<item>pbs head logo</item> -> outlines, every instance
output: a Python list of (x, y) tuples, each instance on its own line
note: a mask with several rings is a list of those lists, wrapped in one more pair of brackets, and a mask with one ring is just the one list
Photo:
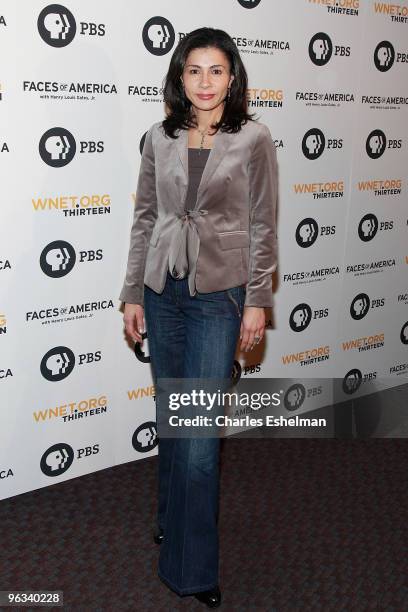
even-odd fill
[(160, 16), (156, 16), (149, 19), (143, 27), (142, 37), (145, 48), (152, 54), (158, 56), (162, 56), (168, 53), (173, 47), (175, 40), (175, 32), (173, 26), (166, 18)]
[(286, 392), (284, 398), (284, 405), (287, 411), (294, 411), (300, 408), (304, 402), (306, 395), (306, 390), (303, 384), (299, 383), (294, 383)]
[(368, 156), (372, 159), (377, 159), (381, 157), (386, 149), (387, 141), (386, 137), (383, 131), (379, 129), (375, 129), (368, 136), (366, 142), (366, 151)]
[(358, 227), (358, 234), (360, 239), (364, 242), (368, 242), (374, 238), (377, 233), (378, 229), (378, 218), (373, 213), (369, 213), (364, 215), (360, 221)]
[(157, 446), (158, 442), (156, 422), (152, 421), (143, 423), (137, 428), (132, 437), (132, 444), (135, 450), (142, 453), (146, 453), (151, 451)]
[(353, 300), (350, 306), (350, 313), (351, 317), (355, 320), (360, 320), (364, 318), (368, 312), (370, 307), (370, 299), (368, 295), (364, 293), (359, 293)]
[(305, 157), (310, 160), (314, 160), (320, 157), (324, 151), (326, 143), (324, 134), (320, 129), (316, 128), (312, 128), (305, 133), (302, 140), (302, 151)]
[(53, 382), (58, 382), (68, 377), (73, 370), (75, 365), (75, 356), (72, 350), (65, 346), (57, 346), (49, 350), (42, 358), (40, 366), (40, 370), (43, 377), (47, 380)]
[(46, 450), (41, 458), (40, 465), (41, 471), (47, 476), (53, 477), (61, 475), (69, 469), (73, 462), (74, 456), (74, 452), (71, 446), (65, 443), (57, 443)]
[(308, 326), (312, 318), (312, 311), (310, 305), (303, 303), (296, 306), (292, 311), (289, 318), (289, 324), (291, 329), (296, 332), (300, 332), (305, 330)]
[(326, 64), (330, 61), (333, 51), (333, 45), (331, 40), (329, 36), (323, 32), (319, 32), (314, 35), (311, 39), (309, 43), (309, 56), (311, 60), (314, 64), (318, 66), (322, 66)]
[(52, 278), (59, 278), (68, 274), (74, 267), (76, 260), (76, 255), (75, 250), (71, 244), (62, 240), (57, 240), (48, 244), (43, 250), (40, 256), (40, 266), (44, 274)]
[(39, 153), (42, 160), (49, 166), (57, 168), (62, 167), (70, 163), (74, 157), (76, 152), (76, 144), (75, 139), (69, 131), (61, 127), (55, 127), (46, 131), (41, 138), (39, 142)]
[(319, 229), (317, 222), (312, 218), (305, 218), (297, 226), (295, 235), (296, 241), (299, 246), (303, 248), (307, 248), (313, 245), (317, 238), (318, 237)]
[(358, 390), (362, 383), (362, 374), (360, 370), (355, 368), (348, 372), (344, 377), (342, 383), (342, 388), (344, 393), (348, 395), (352, 395)]
[(74, 16), (65, 6), (58, 4), (52, 4), (45, 7), (39, 14), (37, 22), (38, 31), (44, 42), (53, 47), (64, 47), (71, 43), (75, 36), (76, 32), (76, 24)]
[(395, 60), (395, 51), (393, 45), (388, 41), (384, 40), (379, 43), (376, 47), (374, 53), (374, 63), (376, 68), (381, 72), (385, 72), (389, 70), (393, 65)]

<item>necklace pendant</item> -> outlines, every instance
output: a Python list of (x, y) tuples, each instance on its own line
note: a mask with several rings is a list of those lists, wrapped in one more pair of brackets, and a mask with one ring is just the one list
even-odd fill
[(199, 155), (200, 155), (203, 148), (204, 138), (205, 137), (203, 133), (201, 140), (199, 151)]

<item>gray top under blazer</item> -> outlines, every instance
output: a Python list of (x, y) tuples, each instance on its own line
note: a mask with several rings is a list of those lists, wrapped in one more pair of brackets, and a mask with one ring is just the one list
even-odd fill
[[(198, 188), (196, 204), (188, 219), (189, 235), (194, 238), (185, 242), (196, 266), (194, 287), (189, 273), (189, 293), (194, 296), (194, 291), (205, 293), (224, 290), (245, 284), (245, 306), (273, 307), (272, 274), (277, 266), (277, 245), (276, 218), (278, 187), (278, 174), (276, 148), (269, 128), (261, 122), (248, 120), (238, 132), (216, 131)], [(160, 120), (150, 127), (145, 136), (138, 179), (125, 278), (119, 298), (123, 302), (144, 305), (144, 285), (159, 293), (163, 292), (169, 265), (169, 252), (175, 256), (170, 244), (183, 224), (189, 177), (188, 129), (176, 129), (175, 138), (168, 137)], [(196, 230), (199, 237), (199, 252), (198, 241), (194, 240)]]
[(189, 147), (188, 152), (189, 174), (188, 190), (184, 207), (185, 215), (181, 219), (181, 223), (173, 228), (174, 234), (170, 242), (169, 255), (169, 272), (174, 278), (183, 279), (188, 275), (189, 279), (189, 285), (195, 291), (196, 262), (199, 249), (199, 236), (195, 223), (195, 219), (198, 212), (194, 210), (196, 205), (198, 187), (211, 149), (200, 149)]

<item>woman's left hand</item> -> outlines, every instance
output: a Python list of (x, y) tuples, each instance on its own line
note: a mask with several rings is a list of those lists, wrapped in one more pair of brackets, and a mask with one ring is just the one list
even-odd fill
[(245, 306), (241, 322), (240, 334), (241, 344), (240, 349), (245, 351), (252, 350), (256, 344), (258, 344), (263, 338), (265, 330), (265, 312), (263, 307)]

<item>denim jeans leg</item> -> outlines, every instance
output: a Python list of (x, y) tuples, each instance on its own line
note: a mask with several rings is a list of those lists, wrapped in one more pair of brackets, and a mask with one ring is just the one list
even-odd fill
[[(180, 378), (183, 374), (183, 361), (185, 334), (184, 319), (179, 307), (176, 302), (174, 289), (169, 278), (162, 294), (158, 294), (145, 285), (144, 314), (151, 361), (152, 373), (154, 382), (159, 378)], [(174, 446), (174, 440), (169, 438), (158, 438), (158, 491), (157, 526), (166, 531), (165, 527), (170, 471)], [(156, 395), (156, 418), (157, 420), (158, 400)]]
[[(218, 521), (219, 499), (219, 438), (180, 438), (176, 439), (170, 478), (165, 538), (161, 546), (158, 572), (163, 581), (180, 595), (211, 589), (218, 584), (219, 554)], [(182, 302), (186, 328), (185, 343), (184, 378), (230, 379), (239, 335), (245, 293), (241, 286), (230, 290), (189, 296), (186, 284)]]

